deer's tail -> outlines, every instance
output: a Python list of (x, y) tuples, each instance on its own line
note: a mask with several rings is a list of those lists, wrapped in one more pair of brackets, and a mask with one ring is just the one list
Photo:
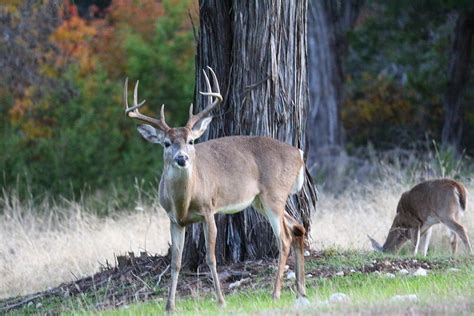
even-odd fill
[(453, 181), (452, 183), (455, 188), (457, 196), (458, 196), (458, 201), (463, 211), (465, 211), (467, 206), (467, 191), (464, 185), (463, 184), (456, 181)]

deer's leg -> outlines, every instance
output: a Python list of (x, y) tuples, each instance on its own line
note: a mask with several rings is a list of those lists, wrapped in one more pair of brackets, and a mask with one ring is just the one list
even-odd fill
[(472, 250), (470, 242), (468, 236), (464, 227), (455, 220), (454, 219), (450, 219), (446, 221), (445, 220), (444, 224), (449, 227), (452, 231), (456, 232), (456, 233), (463, 242), (465, 246), (469, 253), (472, 253)]
[(206, 244), (206, 260), (212, 275), (216, 296), (218, 302), (221, 307), (225, 307), (225, 301), (221, 289), (216, 267), (215, 244), (216, 243), (217, 231), (215, 220), (213, 214), (205, 215), (204, 228), (204, 232)]
[(306, 297), (305, 282), (304, 259), (304, 236), (305, 232), (303, 227), (292, 218), (288, 215), (285, 214), (286, 223), (291, 233), (292, 237), (291, 248), (295, 256), (295, 264), (296, 284), (298, 296), (302, 297)]
[(448, 229), (449, 231), (449, 237), (451, 246), (452, 254), (453, 255), (455, 255), (457, 251), (458, 241), (457, 235), (456, 232), (450, 229)]
[(175, 307), (175, 297), (178, 278), (181, 266), (182, 257), (182, 253), (184, 245), (185, 235), (185, 227), (182, 227), (175, 223), (171, 223), (170, 229), (172, 242), (171, 247), (171, 253), (172, 257), (171, 262), (171, 285), (170, 285), (168, 297), (166, 309), (168, 311), (173, 311)]
[(432, 227), (429, 227), (429, 228), (425, 230), (421, 236), (421, 251), (426, 258), (429, 245), (432, 233)]
[(278, 244), (279, 252), (279, 257), (276, 278), (274, 286), (273, 297), (275, 299), (279, 299), (281, 293), (282, 279), (285, 266), (290, 250), (291, 238), (289, 230), (284, 221), (284, 208), (285, 202), (281, 203), (274, 201), (267, 197), (261, 197), (261, 201), (265, 210), (265, 213), (271, 225)]
[(420, 227), (415, 228), (417, 229), (412, 229), (411, 232), (411, 238), (414, 244), (414, 255), (416, 256), (418, 252), (420, 240)]

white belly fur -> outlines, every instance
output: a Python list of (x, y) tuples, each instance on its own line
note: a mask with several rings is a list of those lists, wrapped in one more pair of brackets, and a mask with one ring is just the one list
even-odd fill
[(227, 205), (219, 208), (217, 210), (218, 213), (232, 214), (237, 213), (241, 211), (251, 205), (254, 199), (247, 201), (245, 201), (240, 203)]

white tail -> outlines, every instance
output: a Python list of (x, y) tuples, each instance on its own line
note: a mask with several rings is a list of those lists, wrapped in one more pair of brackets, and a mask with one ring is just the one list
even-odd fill
[(455, 254), (457, 250), (457, 237), (461, 238), (468, 251), (472, 253), (470, 242), (465, 229), (458, 221), (467, 207), (467, 191), (462, 183), (449, 179), (438, 179), (420, 183), (407, 192), (403, 193), (397, 207), (397, 212), (384, 245), (382, 246), (369, 236), (372, 243), (373, 248), (378, 251), (391, 252), (398, 252), (402, 245), (408, 240), (412, 240), (414, 247), (414, 254), (416, 255), (420, 246), (424, 256), (426, 256), (432, 232), (432, 226), (438, 223), (442, 223), (448, 227), (451, 233), (451, 243), (452, 253)]
[(289, 145), (267, 137), (249, 137), (243, 136), (225, 137), (194, 145), (194, 141), (204, 133), (212, 119), (209, 114), (222, 100), (217, 79), (215, 73), (209, 68), (216, 92), (212, 91), (210, 82), (205, 71), (207, 91), (200, 94), (210, 96), (208, 106), (200, 114), (193, 115), (192, 104), (189, 113), (189, 119), (185, 127), (171, 128), (166, 124), (164, 114), (164, 105), (161, 109), (161, 116), (159, 120), (141, 114), (138, 110), (145, 102), (138, 103), (137, 91), (139, 82), (135, 85), (133, 106), (129, 108), (127, 98), (127, 80), (124, 89), (124, 97), (127, 115), (154, 125), (142, 125), (137, 128), (143, 137), (151, 143), (160, 144), (164, 147), (164, 168), (159, 188), (159, 198), (171, 221), (172, 253), (171, 273), (172, 277), (167, 304), (167, 310), (174, 310), (176, 289), (181, 263), (186, 225), (197, 222), (203, 221), (204, 225), (207, 253), (207, 261), (213, 278), (216, 295), (220, 305), (225, 305), (216, 269), (215, 245), (217, 230), (213, 214), (220, 213), (234, 213), (242, 210), (251, 205), (261, 210), (268, 218), (278, 242), (280, 252), (278, 267), (273, 294), (273, 298), (279, 298), (281, 289), (281, 279), (291, 245), (296, 256), (296, 280), (298, 295), (305, 296), (303, 241), (305, 234), (304, 227), (285, 212), (285, 204), (288, 196), (301, 190), (303, 183), (305, 170), (302, 151)]

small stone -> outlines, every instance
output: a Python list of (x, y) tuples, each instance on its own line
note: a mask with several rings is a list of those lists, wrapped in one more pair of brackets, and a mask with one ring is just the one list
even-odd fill
[(383, 277), (391, 279), (396, 277), (395, 274), (391, 273), (385, 273), (384, 272)]
[(290, 270), (287, 272), (286, 279), (295, 279), (296, 277), (296, 276), (295, 272), (294, 272)]
[(284, 269), (286, 272), (289, 268), (289, 265), (285, 265)]
[(344, 276), (344, 271), (340, 271), (334, 274), (337, 276)]
[(37, 303), (36, 306), (37, 309), (42, 307), (44, 305), (41, 303)]
[(306, 251), (305, 249), (304, 254), (305, 257), (310, 256), (310, 253), (307, 249)]
[(413, 276), (427, 276), (428, 272), (428, 271), (420, 267), (420, 268), (417, 269), (413, 274)]
[(141, 206), (137, 206), (133, 209), (138, 212), (143, 212), (144, 210), (145, 209)]
[(354, 269), (350, 269), (351, 274), (352, 273), (355, 273), (355, 270)]
[(409, 273), (410, 272), (406, 269), (401, 269), (397, 272), (401, 275), (408, 275)]
[(308, 274), (306, 274), (306, 278), (311, 278), (314, 276), (310, 273)]
[(294, 306), (297, 308), (301, 308), (309, 306), (310, 304), (309, 300), (305, 297), (300, 297), (296, 299), (295, 302)]
[(331, 303), (349, 303), (350, 301), (350, 299), (346, 294), (342, 293), (335, 293), (330, 296), (329, 301)]
[(407, 295), (396, 295), (391, 298), (390, 301), (395, 302), (417, 302), (418, 300), (417, 296), (414, 294), (409, 294)]

